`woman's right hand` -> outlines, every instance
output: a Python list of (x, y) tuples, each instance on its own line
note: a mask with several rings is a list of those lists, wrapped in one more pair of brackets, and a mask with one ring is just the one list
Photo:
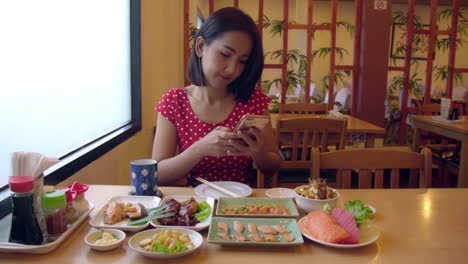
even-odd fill
[(208, 156), (212, 156), (217, 157), (229, 155), (236, 155), (239, 151), (230, 144), (229, 141), (231, 139), (237, 139), (240, 137), (229, 128), (225, 127), (217, 127), (214, 129), (204, 137), (194, 143), (198, 154), (202, 157)]

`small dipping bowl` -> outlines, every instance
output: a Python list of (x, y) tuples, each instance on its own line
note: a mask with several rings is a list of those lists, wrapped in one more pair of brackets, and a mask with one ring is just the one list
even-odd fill
[[(116, 229), (104, 229), (100, 230), (94, 231), (86, 235), (84, 239), (85, 243), (89, 245), (92, 249), (99, 251), (108, 251), (114, 249), (118, 247), (122, 244), (125, 239), (126, 235), (123, 231)], [(97, 240), (102, 236), (102, 232), (104, 232), (109, 233), (118, 238), (116, 240), (110, 241), (106, 243), (96, 243), (96, 239)]]
[(295, 192), (293, 189), (285, 188), (271, 188), (273, 189), (268, 189), (265, 193), (268, 197), (273, 198), (294, 198), (295, 196)]

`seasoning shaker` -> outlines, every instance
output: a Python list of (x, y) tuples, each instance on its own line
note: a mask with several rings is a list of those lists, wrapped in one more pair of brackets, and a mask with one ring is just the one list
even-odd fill
[(33, 176), (9, 176), (9, 184), (13, 206), (11, 230), (10, 231), (9, 242), (33, 245), (41, 245), (44, 239), (41, 229), (39, 226), (34, 209), (34, 201), (35, 201), (33, 192), (34, 178)]
[(49, 241), (53, 241), (60, 237), (67, 229), (66, 208), (67, 204), (65, 192), (64, 190), (55, 190), (57, 191), (47, 192), (41, 195), (41, 205), (46, 222), (47, 236)]

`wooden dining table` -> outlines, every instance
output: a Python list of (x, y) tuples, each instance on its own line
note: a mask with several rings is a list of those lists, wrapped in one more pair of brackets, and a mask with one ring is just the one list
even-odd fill
[[(206, 239), (208, 230), (200, 231), (204, 238), (202, 246), (192, 254), (171, 260), (157, 260), (146, 258), (131, 250), (127, 240), (136, 233), (127, 232), (127, 238), (123, 245), (114, 250), (105, 252), (94, 251), (82, 241), (86, 234), (95, 229), (88, 224), (88, 219), (83, 223), (60, 245), (53, 252), (43, 255), (0, 253), (0, 263), (61, 263), (168, 263), (221, 263), (225, 264), (254, 263), (282, 264), (289, 263), (429, 263), (466, 263), (468, 255), (468, 226), (466, 222), (468, 211), (464, 209), (468, 203), (468, 189), (377, 189), (339, 190), (341, 194), (338, 204), (340, 208), (346, 200), (359, 199), (375, 207), (377, 211), (373, 220), (382, 233), (375, 243), (360, 248), (342, 249), (325, 246), (304, 238), (304, 243), (300, 245), (284, 247), (258, 246), (224, 246), (208, 243)], [(90, 185), (85, 197), (96, 206), (90, 214), (90, 219), (114, 196), (127, 195), (132, 188), (128, 186)], [(194, 189), (181, 187), (160, 187), (164, 195), (194, 195)], [(265, 189), (254, 189), (251, 196), (264, 197)], [(4, 230), (8, 230), (8, 224), (1, 220), (0, 227)]]
[(413, 143), (412, 147), (413, 151), (419, 151), (420, 143), (420, 136), (421, 130), (427, 131), (460, 141), (461, 143), (460, 165), (458, 177), (458, 187), (468, 187), (468, 116), (461, 116), (459, 122), (447, 121), (441, 121), (438, 116), (424, 115), (412, 115), (411, 118), (414, 129), (413, 136)]
[[(349, 115), (343, 115), (342, 117), (347, 119), (347, 125), (346, 129), (348, 142), (354, 143), (359, 142), (365, 143), (365, 147), (374, 147), (375, 141), (376, 138), (381, 137), (385, 134), (385, 129), (373, 124)], [(270, 116), (273, 129), (275, 129), (277, 119), (303, 118), (321, 118), (325, 117), (338, 118), (330, 114), (284, 114), (270, 113)]]

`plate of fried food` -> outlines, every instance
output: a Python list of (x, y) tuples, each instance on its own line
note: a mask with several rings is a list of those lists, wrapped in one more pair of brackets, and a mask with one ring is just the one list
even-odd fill
[(158, 206), (161, 201), (161, 198), (153, 196), (116, 196), (111, 199), (89, 222), (90, 225), (96, 228), (111, 228), (126, 231), (136, 232), (146, 228), (149, 224), (148, 217), (156, 217), (160, 216), (163, 217), (169, 214), (165, 211), (162, 211)]
[(205, 196), (170, 195), (172, 196), (166, 196), (161, 202), (159, 206), (166, 211), (174, 214), (168, 217), (155, 219), (150, 222), (151, 225), (157, 228), (180, 227), (199, 231), (205, 229), (210, 225), (214, 208), (214, 204), (215, 202), (213, 198)]

